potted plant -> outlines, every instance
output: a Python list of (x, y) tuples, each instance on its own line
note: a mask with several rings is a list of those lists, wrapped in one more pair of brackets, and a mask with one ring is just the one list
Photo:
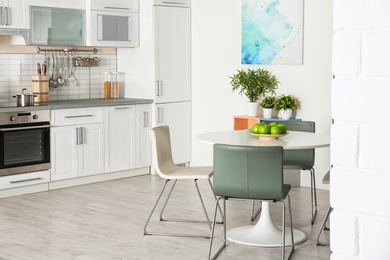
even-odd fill
[(284, 95), (284, 94), (277, 98), (274, 104), (274, 109), (278, 111), (279, 111), (279, 115), (280, 115), (282, 119), (286, 120), (291, 118), (292, 112), (293, 111), (297, 110), (299, 108), (299, 104), (297, 99), (292, 95)]
[(232, 91), (239, 91), (239, 94), (245, 94), (249, 100), (248, 111), (248, 116), (257, 116), (258, 108), (258, 100), (260, 95), (264, 95), (267, 93), (275, 94), (275, 90), (277, 89), (279, 82), (275, 76), (268, 71), (264, 69), (259, 68), (254, 70), (250, 69), (244, 70), (237, 70), (237, 73), (229, 77), (231, 79), (230, 83), (232, 87)]
[(265, 96), (262, 100), (260, 104), (263, 108), (263, 117), (268, 119), (271, 118), (272, 118), (273, 111), (275, 100), (276, 102), (276, 97), (274, 96)]

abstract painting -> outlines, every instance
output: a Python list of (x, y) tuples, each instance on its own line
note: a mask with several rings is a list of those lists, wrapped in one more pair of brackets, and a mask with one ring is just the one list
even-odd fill
[(303, 0), (242, 0), (242, 47), (241, 64), (303, 64)]

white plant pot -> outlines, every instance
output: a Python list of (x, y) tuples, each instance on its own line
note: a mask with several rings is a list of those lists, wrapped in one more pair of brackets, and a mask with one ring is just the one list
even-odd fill
[(247, 105), (247, 112), (248, 116), (258, 116), (258, 112), (259, 104), (258, 102), (248, 102)]
[(272, 118), (273, 112), (273, 108), (263, 108), (263, 118), (268, 119)]
[(287, 120), (291, 118), (292, 113), (292, 109), (288, 109), (284, 110), (280, 110), (279, 113), (279, 118), (280, 116), (283, 120)]

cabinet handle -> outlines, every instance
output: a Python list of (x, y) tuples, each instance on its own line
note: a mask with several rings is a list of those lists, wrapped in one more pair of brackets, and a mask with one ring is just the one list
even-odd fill
[(148, 127), (148, 111), (143, 111), (143, 127)]
[(130, 8), (118, 7), (105, 6), (104, 9), (120, 10), (130, 10)]
[(65, 118), (79, 118), (88, 117), (92, 117), (95, 115), (90, 114), (88, 115), (82, 115), (68, 116), (63, 117)]
[(75, 128), (76, 136), (76, 140), (75, 144), (77, 145), (81, 144), (79, 142), (79, 128), (77, 127)]
[(156, 96), (160, 96), (161, 94), (161, 81), (156, 81)]
[(85, 144), (85, 128), (83, 127), (78, 128), (80, 129), (80, 138), (81, 136), (80, 140), (80, 144)]
[(121, 110), (130, 109), (129, 107), (116, 107), (113, 109), (117, 110)]
[(4, 18), (3, 9), (5, 8), (1, 7), (0, 10), (0, 25), (4, 25)]
[(9, 9), (8, 7), (4, 7), (4, 25), (10, 25), (9, 20)]
[(162, 3), (170, 4), (185, 5), (185, 3), (181, 2), (167, 1), (162, 1)]
[(34, 178), (21, 180), (9, 181), (10, 184), (13, 184), (25, 182), (34, 181), (44, 179), (41, 177), (38, 177)]
[(160, 119), (162, 118), (161, 111), (162, 109), (161, 108), (157, 108), (156, 115), (157, 113), (157, 115), (156, 119), (157, 123), (161, 123), (162, 120)]

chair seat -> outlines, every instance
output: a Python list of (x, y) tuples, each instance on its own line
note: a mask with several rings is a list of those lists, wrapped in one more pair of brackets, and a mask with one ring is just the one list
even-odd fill
[(286, 164), (288, 165), (285, 164), (283, 167), (284, 169), (291, 170), (299, 170), (306, 169), (308, 170), (312, 168), (312, 166), (304, 165), (300, 164), (302, 165), (290, 165)]
[(213, 174), (213, 167), (205, 166), (196, 166), (192, 167), (176, 167), (168, 172), (164, 172), (164, 176), (165, 174), (167, 179), (175, 179), (177, 180), (182, 179), (180, 180), (187, 179), (209, 179)]

